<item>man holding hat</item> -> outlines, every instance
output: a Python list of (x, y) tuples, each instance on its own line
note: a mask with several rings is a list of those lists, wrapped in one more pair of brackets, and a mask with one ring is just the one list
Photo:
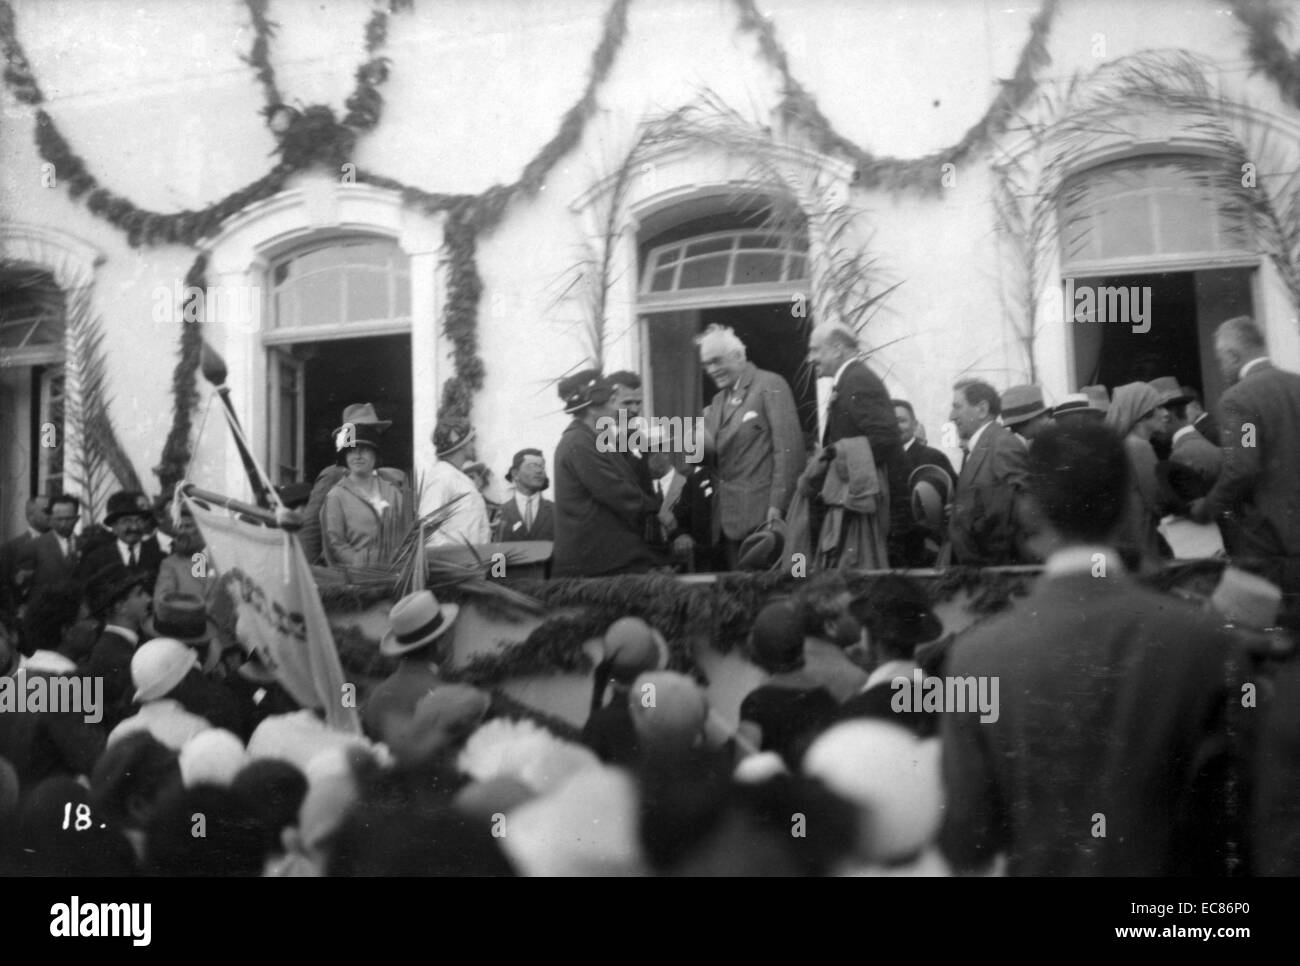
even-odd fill
[(545, 458), (540, 449), (519, 450), (514, 456), (510, 470), (506, 475), (506, 480), (514, 485), (514, 494), (502, 504), (495, 540), (500, 542), (542, 540), (554, 540), (554, 504), (541, 494), (551, 485), (546, 473)]
[(1053, 422), (1052, 411), (1045, 403), (1041, 387), (1036, 385), (1022, 385), (1011, 387), (1004, 391), (1001, 397), (1001, 415), (1002, 423), (1022, 440), (1027, 448), (1031, 446), (1034, 439)]
[(113, 539), (102, 543), (85, 553), (78, 568), (83, 580), (114, 563), (124, 567), (133, 575), (144, 577), (149, 588), (154, 586), (163, 557), (156, 541), (143, 541), (151, 514), (144, 494), (133, 491), (120, 491), (109, 496), (103, 524), (113, 533)]
[(486, 503), (477, 485), (462, 471), (465, 464), (475, 461), (475, 431), (464, 418), (439, 420), (433, 435), (436, 461), (425, 481), (431, 508), (443, 507), (455, 502), (437, 529), (429, 535), (426, 545), (430, 548), (441, 546), (459, 546), (488, 543), (491, 539)]
[(437, 659), (443, 637), (455, 622), (460, 608), (455, 604), (440, 604), (431, 590), (423, 590), (404, 596), (389, 612), (390, 629), (381, 641), (380, 654), (399, 659), (398, 669), (369, 693), (361, 712), (363, 730), (373, 740), (383, 740), (395, 721), (400, 723), (412, 715), (421, 698), (444, 683), (438, 673)]

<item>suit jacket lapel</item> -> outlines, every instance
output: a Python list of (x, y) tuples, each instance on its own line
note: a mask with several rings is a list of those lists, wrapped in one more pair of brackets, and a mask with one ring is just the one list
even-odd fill
[[(754, 368), (748, 363), (746, 368), (738, 378), (737, 383), (731, 390), (725, 390), (720, 393), (721, 409), (721, 417), (719, 429), (719, 437), (737, 414), (746, 410), (750, 391), (753, 384)], [(730, 396), (740, 393), (741, 401), (733, 406), (729, 406), (727, 402)]]
[(976, 478), (986, 456), (993, 446), (993, 435), (1002, 428), (996, 420), (986, 426), (975, 447), (970, 453), (961, 474), (962, 481), (968, 483)]

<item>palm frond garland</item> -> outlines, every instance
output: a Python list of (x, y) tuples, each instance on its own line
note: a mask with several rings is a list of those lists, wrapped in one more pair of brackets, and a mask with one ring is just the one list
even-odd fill
[(81, 494), (86, 514), (96, 520), (110, 493), (118, 489), (141, 490), (140, 480), (118, 438), (109, 413), (108, 379), (103, 350), (104, 333), (101, 321), (94, 311), (90, 288), (84, 285), (65, 294), (66, 311), (63, 418), (64, 422), (64, 474), (71, 487)]

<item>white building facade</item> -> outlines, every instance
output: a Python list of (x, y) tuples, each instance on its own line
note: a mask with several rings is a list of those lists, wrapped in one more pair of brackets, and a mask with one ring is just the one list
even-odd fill
[[(1210, 349), (1213, 326), (1236, 314), (1260, 319), (1279, 365), (1300, 370), (1300, 199), (1300, 110), (1249, 48), (1254, 24), (1242, 5), (1204, 2), (926, 2), (609, 0), (417, 0), (386, 15), (383, 44), (363, 40), (382, 3), (15, 0), (11, 30), (42, 97), (12, 78), (0, 97), (0, 522), (14, 533), (30, 495), (83, 488), (63, 411), (87, 318), (98, 325), (107, 421), (145, 489), (156, 494), (167, 439), (181, 439), (187, 479), (242, 497), (250, 488), (201, 375), (187, 433), (179, 433), (173, 386), (186, 325), (225, 358), (232, 401), (274, 482), (310, 481), (331, 458), (330, 435), (347, 403), (371, 401), (393, 424), (386, 461), (418, 472), (433, 461), (431, 433), (448, 406), (449, 380), (481, 381), (468, 406), (483, 459), (501, 479), (515, 450), (532, 445), (551, 454), (566, 423), (553, 382), (591, 363), (642, 373), (650, 415), (696, 415), (711, 391), (691, 340), (710, 322), (735, 326), (755, 362), (790, 378), (810, 437), (816, 430), (819, 388), (801, 367), (811, 323), (836, 316), (856, 325), (892, 395), (912, 401), (933, 442), (942, 443), (954, 380), (975, 375), (1001, 388), (1034, 380), (1052, 401), (1085, 385), (1176, 375), (1214, 401), (1224, 386)], [(269, 95), (245, 57), (256, 40), (254, 8), (278, 25), (266, 48), (280, 102), (302, 117), (321, 104), (343, 118), (360, 64), (388, 57), (377, 124), (357, 129), (345, 152), (286, 168), (274, 187), (205, 226), (132, 238), (52, 160), (43, 111), (101, 188), (163, 218), (202, 211), (263, 178), (287, 157), (263, 114)], [(448, 244), (457, 217), (471, 226), (478, 301), (464, 287), (465, 250)], [(185, 292), (201, 256), (204, 312), (186, 319)], [(483, 217), (494, 185), (512, 186), (497, 216)], [(1079, 319), (1075, 298), (1090, 290), (1101, 298)], [(1287, 6), (1275, 39), (1292, 49)]]

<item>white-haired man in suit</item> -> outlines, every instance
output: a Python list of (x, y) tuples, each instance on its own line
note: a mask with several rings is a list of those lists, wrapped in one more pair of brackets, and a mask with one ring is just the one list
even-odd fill
[(741, 541), (766, 523), (783, 518), (806, 459), (794, 395), (781, 375), (760, 369), (747, 360), (747, 348), (731, 328), (711, 325), (697, 340), (704, 369), (719, 388), (704, 414), (705, 456), (717, 469), (717, 511), (713, 519), (714, 533), (720, 535), (727, 568), (736, 568)]

